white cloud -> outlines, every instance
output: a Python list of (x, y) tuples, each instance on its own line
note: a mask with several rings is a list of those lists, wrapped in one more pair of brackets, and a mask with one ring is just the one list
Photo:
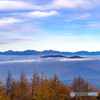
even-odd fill
[(83, 58), (79, 59), (78, 58), (76, 59), (61, 58), (55, 58), (57, 59), (53, 58), (37, 58), (39, 59), (34, 59), (24, 60), (20, 60), (6, 61), (0, 61), (0, 64), (13, 63), (19, 63), (30, 62), (28, 63), (35, 62), (40, 62), (48, 60), (51, 60), (49, 59), (56, 61), (79, 61), (92, 60), (96, 60), (92, 58)]
[(65, 35), (72, 35), (72, 33), (62, 33)]
[(91, 18), (91, 14), (89, 13), (70, 13), (72, 14), (67, 14), (66, 17), (67, 17), (65, 21), (68, 22), (72, 22), (74, 20), (86, 20), (90, 18)]
[(9, 1), (5, 0), (6, 1), (0, 1), (0, 10), (15, 10), (28, 9), (32, 9), (32, 5), (30, 4), (25, 3), (20, 1), (11, 1), (13, 0)]
[(32, 41), (36, 39), (37, 38), (27, 37), (15, 36), (8, 36), (0, 35), (0, 44), (7, 44), (19, 42)]
[(17, 23), (22, 22), (21, 20), (13, 18), (3, 18), (1, 19), (0, 20), (0, 26), (4, 26), (4, 25)]
[(75, 36), (62, 36), (58, 37), (53, 37), (53, 39), (77, 39), (79, 37)]
[(95, 60), (91, 58), (83, 58), (79, 59), (81, 58), (74, 59), (70, 59), (64, 58), (59, 60), (60, 61), (78, 61), (91, 60)]
[(24, 31), (24, 35), (26, 32), (35, 32), (39, 30), (40, 30), (40, 24), (42, 24), (38, 22), (30, 23), (32, 22), (28, 23), (27, 22), (28, 20), (32, 20), (31, 19), (25, 18), (13, 18), (16, 16), (12, 16), (14, 17), (2, 18), (0, 20), (0, 32), (6, 32), (9, 33), (9, 32), (13, 33), (11, 32), (15, 33), (13, 32), (17, 33), (15, 32), (19, 33), (23, 33)]
[(37, 18), (41, 18), (53, 16), (58, 14), (60, 14), (56, 11), (53, 10), (49, 12), (45, 12), (37, 11), (32, 12), (18, 13), (12, 13), (11, 15), (19, 16), (20, 17), (24, 17)]
[(63, 39), (79, 39), (82, 38), (80, 39), (84, 38), (86, 39), (86, 38), (90, 36), (91, 35), (84, 35), (76, 36), (70, 35), (72, 36), (62, 36), (52, 37), (51, 39), (57, 40), (61, 39), (65, 40)]
[(48, 9), (59, 9), (64, 8), (71, 9), (76, 8), (89, 9), (94, 7), (98, 5), (98, 1), (97, 3), (98, 0), (97, 1), (89, 0), (53, 0), (53, 2), (50, 2), (52, 3), (44, 6), (45, 7), (41, 6), (41, 9), (45, 10)]
[(34, 60), (36, 59), (32, 59), (28, 60), (20, 60), (8, 61), (0, 61), (0, 64), (13, 63), (19, 63), (30, 62), (28, 63), (35, 62), (41, 62), (41, 60), (36, 60), (38, 59)]
[(91, 14), (87, 13), (85, 14), (73, 14), (73, 17), (71, 14), (71, 18), (77, 20), (84, 20), (91, 16)]
[[(60, 14), (56, 11), (53, 10), (49, 12), (44, 12), (38, 11), (32, 12), (18, 13), (10, 13), (8, 16), (8, 17), (1, 18), (0, 21), (0, 31), (8, 31), (13, 32), (11, 31), (16, 32), (20, 32), (25, 31), (23, 32), (30, 31), (38, 30), (39, 26), (41, 23), (39, 22), (31, 23), (27, 23), (27, 20), (28, 21), (33, 19), (31, 18), (43, 18), (53, 16), (57, 14)], [(20, 23), (22, 22), (26, 22), (26, 23)]]
[(66, 8), (70, 9), (71, 7), (71, 9), (76, 8), (81, 8), (85, 9), (92, 8), (98, 5), (98, 0), (53, 0), (51, 3), (43, 5), (43, 4), (38, 5), (33, 2), (30, 3), (26, 1), (20, 1), (16, 0), (18, 1), (6, 0), (0, 0), (0, 10), (44, 10), (57, 9)]
[(52, 2), (52, 7), (55, 8), (59, 9), (62, 8), (74, 8), (78, 6), (79, 4), (83, 4), (82, 0), (54, 0), (53, 4)]
[(95, 21), (91, 21), (87, 23), (87, 26), (95, 28), (100, 28), (100, 22), (98, 21), (99, 22)]

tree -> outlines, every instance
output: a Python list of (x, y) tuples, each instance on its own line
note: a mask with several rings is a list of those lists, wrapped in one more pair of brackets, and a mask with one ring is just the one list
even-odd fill
[(4, 88), (4, 84), (3, 86), (1, 81), (0, 83), (0, 100), (10, 100), (8, 96), (6, 94), (6, 89)]
[(18, 82), (17, 81), (13, 81), (11, 88), (10, 96), (10, 100), (19, 100), (17, 99), (19, 95), (19, 93)]
[(29, 83), (26, 76), (25, 75), (23, 71), (23, 69), (21, 72), (20, 81), (18, 81), (18, 88), (19, 94), (18, 99), (21, 100), (30, 100), (31, 93), (30, 92), (29, 87)]
[(49, 92), (49, 83), (46, 75), (45, 77), (43, 71), (39, 80), (39, 82), (36, 87), (34, 93), (37, 94), (33, 96), (34, 99), (39, 100), (49, 100), (50, 95)]
[[(85, 81), (79, 74), (77, 78), (75, 75), (73, 82), (72, 80), (72, 83), (70, 87), (70, 91), (79, 92), (95, 92), (95, 90), (93, 86), (87, 82), (85, 82)], [(74, 96), (74, 97), (70, 99), (74, 100), (96, 100), (96, 97), (90, 96)]]
[(31, 79), (30, 88), (31, 86), (31, 91), (32, 95), (31, 95), (33, 99), (31, 100), (36, 100), (34, 99), (37, 95), (35, 92), (38, 86), (40, 79), (40, 78), (37, 72), (34, 70), (33, 77)]
[(68, 100), (68, 94), (69, 96), (68, 92), (68, 88), (67, 85), (63, 84), (60, 80), (58, 76), (55, 74), (54, 75), (53, 79), (50, 79), (50, 85), (49, 83), (50, 87), (50, 100)]
[(73, 81), (72, 82), (71, 87), (70, 88), (75, 92), (82, 92), (83, 91), (84, 83), (85, 85), (85, 81), (80, 75), (77, 77), (75, 76)]
[(11, 72), (9, 71), (8, 70), (8, 75), (6, 79), (6, 84), (7, 96), (9, 95), (11, 91), (11, 87), (13, 80), (11, 76)]

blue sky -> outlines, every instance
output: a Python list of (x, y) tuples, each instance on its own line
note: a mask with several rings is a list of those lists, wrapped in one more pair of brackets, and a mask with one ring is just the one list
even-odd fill
[(14, 50), (15, 51), (23, 51), (28, 49), (33, 50), (43, 51), (44, 50), (48, 50), (53, 49), (51, 50), (66, 51), (70, 51), (72, 52), (85, 50), (86, 51), (100, 51), (100, 45), (99, 47), (100, 41), (100, 33), (99, 35), (100, 29), (100, 5), (99, 0), (0, 0), (0, 51)]

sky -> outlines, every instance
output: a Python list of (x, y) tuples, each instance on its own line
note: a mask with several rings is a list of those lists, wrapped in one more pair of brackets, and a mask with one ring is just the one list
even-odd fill
[(100, 51), (100, 33), (99, 35), (100, 29), (100, 5), (99, 0), (0, 0), (0, 51), (14, 50), (14, 51), (35, 50), (40, 51), (47, 50), (68, 51), (72, 52), (81, 51)]

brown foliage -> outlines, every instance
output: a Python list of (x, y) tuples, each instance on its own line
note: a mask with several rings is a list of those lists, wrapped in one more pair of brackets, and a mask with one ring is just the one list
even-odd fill
[[(70, 91), (79, 92), (96, 92), (96, 91), (92, 85), (87, 82), (85, 82), (85, 81), (80, 75), (77, 77), (75, 76), (73, 81), (72, 82), (71, 86), (70, 87)], [(92, 96), (76, 96), (72, 98), (70, 99), (72, 100), (96, 100), (96, 97)]]
[[(9, 71), (8, 75), (7, 80), (6, 82), (10, 84), (6, 84), (5, 88), (4, 89), (4, 84), (3, 86), (1, 82), (0, 85), (1, 86), (0, 90), (0, 100), (97, 100), (96, 97), (82, 96), (77, 96), (71, 97), (70, 94), (71, 91), (78, 92), (94, 92), (98, 91), (94, 89), (94, 87), (84, 80), (80, 75), (77, 77), (75, 76), (73, 81), (72, 82), (72, 83), (69, 87), (68, 85), (63, 83), (55, 73), (53, 78), (47, 78), (47, 76), (42, 72), (41, 76), (40, 77), (36, 71), (34, 71), (33, 78), (32, 76), (31, 81), (28, 81), (28, 80), (23, 71), (21, 71), (20, 79), (21, 80), (17, 81), (13, 79), (12, 81), (11, 74)], [(5, 98), (3, 99), (1, 99), (1, 98)]]

